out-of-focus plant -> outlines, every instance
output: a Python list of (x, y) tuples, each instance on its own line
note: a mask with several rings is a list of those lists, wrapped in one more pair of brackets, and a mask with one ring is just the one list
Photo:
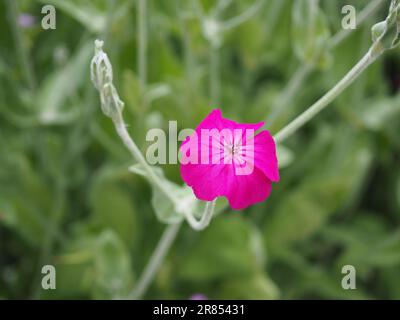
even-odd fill
[[(107, 56), (103, 51), (103, 42), (96, 39), (95, 48), (95, 55), (91, 64), (91, 79), (99, 93), (103, 113), (113, 120), (116, 130), (121, 139), (139, 165), (139, 170), (133, 167), (132, 172), (143, 174), (154, 187), (154, 196), (160, 192), (173, 204), (171, 212), (178, 216), (167, 222), (177, 224), (166, 231), (165, 236), (162, 237), (149, 265), (143, 273), (144, 282), (139, 282), (139, 288), (132, 292), (132, 297), (139, 298), (145, 291), (165, 255), (177, 232), (181, 221), (178, 217), (185, 217), (191, 226), (197, 230), (202, 230), (208, 226), (212, 218), (216, 200), (207, 203), (200, 221), (195, 220), (196, 199), (184, 192), (182, 188), (175, 186), (154, 168), (148, 165), (145, 159), (127, 131), (122, 115), (123, 104), (113, 84), (113, 73), (111, 64)], [(277, 133), (274, 138), (277, 143), (281, 143), (314, 117), (327, 106), (344, 90), (353, 83), (363, 71), (387, 50), (395, 48), (398, 44), (400, 23), (400, 0), (392, 0), (386, 20), (372, 26), (372, 45), (367, 52), (355, 65), (337, 84), (315, 103)], [(325, 24), (315, 0), (303, 0), (297, 2), (294, 8), (294, 18), (295, 30), (308, 31), (308, 34), (295, 36), (299, 41), (295, 49), (299, 57), (306, 63), (315, 62), (316, 58), (326, 60), (327, 53), (325, 43), (329, 36), (325, 31)], [(216, 49), (221, 45), (220, 34), (221, 30), (229, 29), (241, 23), (251, 16), (253, 7), (247, 12), (225, 23), (225, 27), (220, 29), (218, 22), (207, 18), (202, 22), (205, 37), (209, 40), (212, 48)], [(295, 25), (302, 23), (307, 14), (311, 14), (311, 18), (304, 20), (310, 22), (308, 26)], [(216, 11), (220, 10), (220, 6), (227, 6), (226, 2), (221, 1)], [(203, 14), (198, 2), (196, 2), (202, 19)], [(218, 69), (217, 65), (211, 63), (212, 69)], [(142, 45), (146, 45), (141, 34)], [(143, 6), (141, 14), (146, 13)], [(314, 34), (317, 29), (321, 34)], [(146, 63), (143, 59), (138, 63)], [(211, 78), (211, 83), (216, 80)], [(157, 207), (157, 202), (152, 203)], [(140, 5), (144, 6), (144, 0)]]
[[(396, 298), (400, 297), (400, 265), (398, 228), (400, 204), (399, 140), (398, 47), (388, 51), (397, 44), (398, 1), (392, 1), (388, 17), (372, 29), (373, 43), (370, 47), (370, 24), (385, 16), (389, 0), (284, 1), (230, 0), (211, 1), (93, 0), (17, 0), (0, 2), (0, 128), (0, 298), (187, 298), (199, 292), (212, 299)], [(167, 129), (167, 119), (175, 119), (182, 128), (193, 126), (209, 112), (210, 103), (222, 109), (224, 115), (239, 122), (266, 119), (266, 126), (280, 142), (277, 146), (281, 179), (268, 201), (252, 206), (240, 214), (231, 211), (224, 199), (217, 199), (213, 214), (203, 215), (206, 204), (195, 199), (190, 188), (183, 187), (175, 165), (148, 166), (141, 155), (146, 147), (145, 132), (152, 127)], [(94, 84), (99, 91), (101, 107), (113, 122), (99, 114), (99, 101), (89, 80), (88, 69), (95, 38), (104, 40), (112, 66), (98, 41), (93, 67)], [(57, 290), (43, 291), (39, 283), (43, 264), (53, 264), (57, 271)], [(40, 9), (46, 3), (57, 8), (57, 30), (42, 31)], [(353, 31), (340, 28), (341, 8), (344, 4), (354, 4), (357, 14), (357, 28)], [(357, 269), (357, 290), (343, 290), (341, 286), (341, 267), (350, 263)], [(25, 14), (34, 17), (28, 28), (17, 22)], [(329, 89), (349, 70), (348, 75), (333, 89)], [(315, 117), (331, 101), (333, 107)], [(192, 227), (205, 227), (201, 232), (194, 232)], [(126, 152), (119, 133), (131, 152)], [(343, 90), (356, 79), (350, 90)], [(370, 65), (361, 78), (357, 76)], [(367, 52), (367, 56), (351, 68)]]

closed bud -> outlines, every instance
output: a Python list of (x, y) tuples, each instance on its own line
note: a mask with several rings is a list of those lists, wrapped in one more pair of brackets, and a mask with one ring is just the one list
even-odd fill
[(374, 43), (373, 48), (379, 48), (379, 52), (396, 47), (398, 45), (400, 38), (400, 0), (392, 0), (387, 17), (385, 20), (374, 25), (371, 30), (372, 34), (372, 39)]
[(99, 40), (95, 40), (95, 55), (91, 62), (91, 79), (93, 83), (98, 90), (101, 90), (103, 86), (108, 83), (112, 83), (113, 79), (113, 73), (112, 66), (107, 55), (103, 50), (103, 46), (104, 42)]
[(103, 50), (103, 41), (97, 40), (95, 42), (95, 54), (91, 62), (91, 79), (94, 85), (100, 94), (101, 106), (102, 112), (107, 116), (113, 118), (121, 112), (124, 106), (124, 104), (119, 97), (118, 93), (113, 84), (113, 73), (112, 66), (107, 55)]
[(387, 25), (386, 21), (382, 21), (378, 23), (377, 23), (371, 28), (372, 40), (374, 42), (378, 40), (386, 31), (387, 27)]
[(214, 19), (208, 18), (204, 20), (202, 28), (204, 37), (210, 42), (212, 46), (216, 48), (220, 47), (222, 42), (221, 37), (220, 27), (219, 22)]

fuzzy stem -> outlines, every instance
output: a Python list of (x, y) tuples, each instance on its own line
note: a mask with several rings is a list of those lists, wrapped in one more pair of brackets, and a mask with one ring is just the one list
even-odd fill
[(7, 5), (10, 19), (11, 29), (14, 38), (19, 60), (20, 60), (20, 65), (24, 75), (27, 84), (30, 90), (34, 90), (36, 87), (36, 81), (28, 51), (24, 43), (22, 34), (20, 28), (18, 24), (18, 12), (17, 1), (13, 0), (8, 0)]
[[(374, 13), (384, 2), (384, 0), (372, 0), (357, 16), (357, 23), (358, 27), (360, 25)], [(352, 33), (353, 29), (342, 29), (342, 30), (336, 33), (331, 39), (329, 43), (330, 48), (331, 47), (335, 47), (336, 46), (344, 40)]]
[(330, 90), (322, 97), (310, 107), (282, 129), (274, 136), (276, 143), (279, 143), (286, 139), (304, 125), (315, 116), (328, 105), (352, 83), (382, 52), (372, 55), (370, 49), (353, 68)]
[(142, 274), (139, 279), (137, 284), (133, 291), (129, 294), (129, 298), (134, 300), (139, 299), (144, 295), (155, 276), (157, 272), (162, 264), (179, 231), (182, 223), (172, 224), (166, 227), (151, 257)]
[[(293, 76), (279, 95), (272, 109), (272, 113), (265, 121), (268, 126), (271, 127), (277, 119), (289, 102), (293, 100), (294, 97), (307, 77), (311, 74), (315, 67), (314, 63), (310, 63), (301, 65), (295, 72)], [(359, 26), (367, 19), (383, 4), (384, 0), (373, 0), (359, 13), (357, 22)], [(331, 37), (327, 45), (332, 49), (334, 48), (344, 41), (355, 29), (343, 29)]]
[[(166, 227), (149, 261), (141, 275), (136, 286), (129, 295), (129, 299), (139, 299), (144, 295), (162, 264), (176, 237), (183, 223), (180, 222), (176, 224), (171, 224)], [(192, 216), (190, 212), (185, 213), (188, 222), (193, 229), (200, 231), (206, 228), (209, 224), (212, 218), (214, 211), (216, 199), (206, 203), (206, 207), (204, 212), (200, 221), (198, 221)]]
[(232, 0), (219, 0), (215, 7), (212, 11), (212, 13), (211, 15), (215, 18), (219, 16), (232, 2)]
[(216, 198), (214, 200), (206, 202), (206, 207), (204, 212), (200, 220), (196, 220), (190, 212), (186, 213), (185, 214), (187, 220), (190, 225), (194, 230), (199, 231), (203, 230), (210, 224), (214, 211), (216, 202)]
[(214, 105), (220, 103), (219, 96), (220, 98), (220, 88), (219, 55), (219, 48), (211, 44), (210, 49), (210, 88), (211, 104)]
[(34, 299), (39, 299), (42, 288), (40, 284), (39, 277), (41, 268), (45, 265), (50, 263), (49, 259), (53, 248), (54, 242), (56, 238), (59, 227), (60, 221), (65, 209), (66, 197), (66, 188), (64, 183), (62, 179), (58, 179), (55, 189), (56, 189), (52, 207), (51, 215), (49, 220), (49, 224), (47, 232), (44, 235), (40, 251), (36, 273), (34, 277), (32, 297)]
[(170, 191), (168, 185), (167, 187), (155, 172), (149, 165), (145, 159), (141, 152), (135, 143), (130, 136), (127, 130), (120, 111), (113, 119), (116, 130), (122, 141), (127, 148), (135, 159), (140, 163), (147, 174), (152, 183), (156, 186), (175, 204), (177, 203), (177, 199), (175, 199)]
[(264, 4), (266, 0), (259, 0), (256, 2), (245, 11), (237, 16), (226, 21), (221, 24), (221, 29), (225, 31), (226, 30), (232, 29), (238, 26), (248, 20), (258, 12)]
[(137, 21), (137, 27), (139, 32), (138, 37), (139, 44), (138, 45), (138, 69), (139, 77), (141, 92), (142, 96), (144, 96), (146, 91), (147, 81), (147, 24), (146, 26), (147, 20), (147, 0), (138, 0)]

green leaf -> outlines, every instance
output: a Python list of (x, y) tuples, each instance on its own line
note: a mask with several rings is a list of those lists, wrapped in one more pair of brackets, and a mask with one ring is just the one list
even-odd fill
[[(391, 233), (387, 231), (383, 233), (374, 231), (365, 231), (364, 233), (360, 233), (355, 235), (352, 242), (348, 242), (346, 248), (336, 263), (339, 265), (350, 264), (355, 266), (359, 275), (366, 278), (374, 268), (384, 268), (400, 266), (400, 232)], [(351, 232), (352, 231), (347, 229), (347, 233)], [(344, 234), (346, 230), (342, 230)]]
[(124, 242), (128, 247), (132, 246), (137, 238), (138, 232), (137, 214), (133, 202), (133, 197), (129, 195), (129, 193), (119, 186), (117, 182), (107, 180), (101, 182), (93, 187), (90, 196), (90, 201), (93, 212), (92, 214), (93, 222), (97, 225), (104, 228), (109, 228), (115, 232)]
[(51, 215), (53, 202), (52, 197), (53, 195), (51, 187), (49, 187), (43, 177), (39, 176), (28, 160), (23, 155), (9, 157), (14, 163), (7, 169), (13, 173), (9, 182), (7, 177), (5, 181), (7, 188), (0, 185), (0, 211), (1, 215), (0, 219), (0, 223), (3, 223), (14, 230), (19, 234), (29, 243), (35, 245), (40, 244), (49, 226), (49, 216)]
[[(274, 211), (268, 216), (265, 227), (265, 238), (267, 247), (275, 252), (280, 250), (284, 246), (307, 238), (326, 223), (327, 219), (337, 210), (346, 206), (356, 199), (357, 194), (353, 190), (358, 190), (365, 176), (366, 171), (371, 161), (371, 152), (364, 141), (349, 138), (349, 134), (344, 131), (336, 136), (337, 141), (330, 151), (325, 153), (325, 159), (321, 158), (318, 163), (314, 164), (312, 175), (302, 176), (299, 186), (285, 193), (283, 200), (278, 203)], [(347, 143), (343, 143), (341, 139), (346, 139)]]
[(218, 299), (237, 300), (260, 300), (279, 299), (279, 290), (275, 283), (268, 277), (263, 273), (258, 273), (248, 276), (250, 277), (236, 278), (236, 277), (228, 280), (224, 283), (218, 291)]
[[(175, 205), (167, 195), (159, 189), (159, 187), (153, 184), (152, 180), (148, 178), (146, 173), (144, 170), (142, 165), (138, 164), (130, 167), (129, 170), (133, 173), (143, 176), (148, 180), (152, 187), (152, 198), (151, 203), (159, 221), (169, 224), (174, 223), (178, 223), (182, 221), (183, 215), (179, 212)], [(195, 200), (192, 193), (190, 189), (185, 186), (181, 187), (171, 182), (166, 179), (161, 168), (157, 167), (153, 167), (153, 169), (159, 177), (163, 184), (167, 186), (170, 191), (171, 196), (177, 199), (181, 199), (181, 202), (187, 203), (188, 208), (191, 208)]]
[(400, 112), (400, 96), (395, 96), (397, 97), (383, 99), (381, 98), (377, 101), (369, 101), (363, 105), (363, 109), (361, 111), (361, 119), (366, 127), (371, 130), (381, 130), (387, 127), (387, 123), (392, 119), (396, 118)]
[(257, 229), (239, 216), (233, 216), (230, 212), (231, 216), (218, 217), (212, 221), (209, 227), (200, 233), (196, 241), (190, 244), (188, 252), (183, 256), (178, 266), (178, 272), (179, 276), (185, 279), (198, 282), (237, 277), (252, 275), (263, 268), (265, 258), (261, 240)]
[(57, 257), (56, 263), (57, 273), (57, 290), (56, 294), (64, 297), (74, 296), (91, 297), (95, 299), (112, 299), (125, 297), (133, 287), (133, 274), (129, 252), (127, 248), (115, 232), (109, 229), (105, 229), (100, 234), (95, 234), (84, 228), (78, 228), (73, 239), (64, 250), (63, 254)]
[(139, 80), (137, 76), (133, 71), (129, 70), (125, 70), (123, 73), (122, 92), (123, 99), (132, 111), (133, 110), (137, 114), (142, 108), (143, 98), (141, 93)]
[(294, 158), (294, 153), (288, 148), (282, 145), (278, 144), (277, 147), (277, 156), (279, 165), (279, 169), (282, 169), (288, 166), (293, 162)]
[(96, 298), (100, 298), (104, 299), (109, 298), (121, 298), (126, 296), (132, 288), (132, 273), (129, 252), (115, 233), (109, 230), (107, 230), (100, 234), (96, 241), (94, 250), (96, 250), (94, 262), (94, 279), (93, 296)]
[(44, 4), (52, 5), (61, 11), (62, 11), (78, 21), (88, 29), (92, 32), (99, 33), (103, 31), (106, 25), (107, 5), (108, 0), (93, 0), (89, 1), (71, 0), (66, 1), (62, 0), (37, 0)]
[(57, 70), (46, 78), (37, 96), (36, 104), (39, 108), (39, 119), (43, 124), (67, 123), (73, 119), (80, 113), (76, 106), (75, 109), (62, 111), (65, 102), (82, 86), (85, 81), (89, 79), (88, 72), (88, 64), (93, 50), (91, 42), (86, 42), (77, 52), (74, 57), (70, 60), (66, 66), (59, 70)]
[(321, 67), (326, 67), (331, 60), (328, 49), (327, 42), (330, 37), (330, 33), (325, 15), (318, 6), (318, 2), (313, 0), (297, 0), (293, 2), (292, 11), (292, 41), (295, 52), (297, 56), (303, 63), (316, 64)]

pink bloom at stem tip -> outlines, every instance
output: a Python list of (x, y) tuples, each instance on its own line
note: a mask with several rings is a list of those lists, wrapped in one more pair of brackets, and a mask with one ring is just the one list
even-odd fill
[(188, 299), (193, 300), (208, 300), (208, 297), (203, 294), (199, 293), (195, 294), (194, 294)]
[(279, 182), (279, 174), (275, 143), (268, 131), (264, 130), (256, 134), (257, 130), (263, 126), (263, 122), (252, 124), (242, 124), (223, 118), (220, 109), (214, 109), (199, 125), (191, 136), (187, 137), (180, 147), (181, 157), (180, 173), (183, 180), (192, 188), (195, 195), (199, 200), (211, 201), (220, 196), (225, 196), (228, 200), (231, 207), (236, 210), (244, 209), (253, 204), (264, 201), (270, 194), (273, 182)]

